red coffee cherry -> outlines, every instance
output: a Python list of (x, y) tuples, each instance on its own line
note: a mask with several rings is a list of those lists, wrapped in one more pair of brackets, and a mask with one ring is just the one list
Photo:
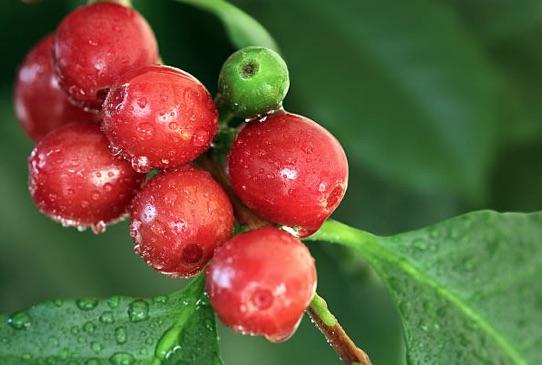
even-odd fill
[(306, 236), (316, 231), (338, 206), (346, 191), (348, 179), (348, 163), (344, 152), (339, 142), (326, 130), (311, 120), (301, 116), (285, 112), (278, 112), (260, 120), (248, 123), (241, 129), (234, 142), (228, 158), (229, 173), (233, 189), (244, 203), (262, 217), (273, 222), (294, 228), (300, 236)]
[(222, 322), (236, 331), (253, 335), (261, 335), (274, 342), (283, 341), (289, 338), (295, 331), (316, 290), (316, 271), (314, 261), (308, 249), (300, 240), (285, 232), (271, 227), (266, 227), (239, 234), (217, 249), (206, 272), (206, 287), (211, 303)]
[(135, 251), (155, 270), (174, 277), (189, 277), (199, 272), (212, 256), (215, 248), (231, 236), (234, 222), (232, 206), (226, 194), (221, 187), (207, 172), (187, 166), (180, 169), (156, 175), (136, 196), (130, 210), (131, 219), (130, 234), (136, 244)]
[(35, 147), (29, 159), (29, 190), (34, 201), (40, 210), (52, 219), (66, 226), (74, 226), (81, 230), (90, 227), (97, 233), (102, 232), (107, 224), (119, 220), (126, 212), (129, 204), (143, 178), (134, 171), (127, 162), (114, 157), (109, 153), (107, 140), (100, 131), (98, 125), (91, 123), (75, 123), (63, 126), (47, 134)]
[(14, 98), (16, 115), (27, 135), (36, 141), (52, 130), (62, 125), (72, 122), (96, 121), (97, 116), (71, 104), (66, 96), (59, 86), (53, 71), (52, 55), (53, 36), (49, 35), (41, 40), (26, 56), (17, 73)]
[(175, 68), (155, 65), (143, 68), (123, 76), (116, 87), (111, 90), (104, 104), (104, 117), (102, 127), (111, 143), (113, 153), (118, 153), (130, 160), (137, 171), (146, 172), (153, 168), (165, 169), (181, 166), (193, 160), (210, 147), (211, 142), (217, 130), (217, 110), (210, 94), (201, 83), (189, 74)]
[(71, 99), (84, 107), (96, 110), (100, 108), (107, 91), (121, 75), (131, 70), (156, 63), (158, 59), (157, 43), (153, 32), (149, 25), (141, 15), (133, 9), (111, 2), (98, 2), (77, 9), (66, 16), (59, 26), (55, 34), (54, 45), (54, 57), (57, 75), (61, 86)]

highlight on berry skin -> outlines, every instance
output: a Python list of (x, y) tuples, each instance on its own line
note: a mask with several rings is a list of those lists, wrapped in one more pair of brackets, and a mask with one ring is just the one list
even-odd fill
[(111, 155), (108, 149), (108, 142), (95, 123), (71, 123), (54, 130), (41, 139), (32, 152), (28, 161), (29, 173), (29, 188), (32, 198), (39, 209), (50, 218), (66, 226), (75, 227), (81, 230), (91, 228), (96, 233), (102, 233), (108, 224), (114, 223), (126, 215), (128, 206), (143, 180), (143, 176), (135, 172), (128, 163)]
[(131, 221), (130, 234), (136, 246), (134, 250), (155, 270), (173, 277), (189, 277), (198, 273), (210, 259), (216, 247), (229, 239), (233, 231), (234, 219), (232, 207), (228, 197), (220, 185), (205, 171), (187, 166), (180, 169), (156, 175), (135, 197), (130, 210)]
[(264, 115), (282, 108), (282, 103), (288, 91), (290, 83), (287, 65), (279, 54), (269, 48), (252, 46), (241, 49), (231, 55), (225, 62), (220, 73), (218, 83), (219, 102), (224, 104), (224, 107), (232, 112), (237, 116), (243, 118), (252, 118)]
[(123, 75), (109, 93), (104, 103), (102, 129), (110, 142), (113, 153), (129, 160), (138, 172), (147, 172), (153, 168), (162, 169), (179, 167), (192, 161), (208, 149), (217, 130), (218, 112), (211, 96), (205, 87), (192, 75), (173, 67), (155, 65), (142, 68)]
[(315, 294), (317, 277), (314, 260), (306, 246), (297, 238), (288, 233), (272, 227), (264, 227), (244, 233), (238, 234), (217, 249), (206, 271), (206, 287), (212, 305), (223, 324), (240, 333), (263, 336), (273, 342), (281, 342), (291, 337), (297, 328), (305, 310)]

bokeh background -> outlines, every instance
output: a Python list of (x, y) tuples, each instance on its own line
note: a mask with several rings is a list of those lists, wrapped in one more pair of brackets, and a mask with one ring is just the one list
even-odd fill
[[(542, 3), (537, 0), (343, 0), (339, 2), (319, 0), (238, 0), (233, 1), (264, 24), (278, 41), (291, 72), (291, 89), (284, 106), (289, 110), (311, 117), (328, 128), (341, 140), (349, 156), (351, 171), (349, 191), (335, 218), (378, 234), (392, 234), (428, 225), (470, 210), (489, 208), (504, 211), (532, 211), (542, 208), (542, 41)], [(61, 17), (81, 1), (67, 0), (45, 0), (31, 6), (15, 0), (4, 0), (0, 5), (0, 312), (10, 312), (50, 298), (115, 295), (150, 296), (165, 293), (184, 286), (183, 280), (172, 280), (155, 273), (133, 254), (126, 223), (118, 224), (100, 236), (63, 228), (37, 213), (27, 191), (26, 159), (33, 146), (13, 118), (12, 85), (17, 66), (27, 52), (42, 36), (54, 30)], [(363, 261), (338, 247), (310, 244), (318, 265), (320, 291), (351, 336), (372, 355), (375, 364), (393, 365), (404, 363), (400, 321), (383, 286)], [(156, 32), (165, 62), (191, 72), (214, 92), (220, 66), (233, 49), (216, 17), (170, 0), (134, 0), (135, 7), (146, 16)], [(221, 327), (221, 349), (226, 364), (339, 364), (338, 359), (306, 317), (298, 333), (287, 343), (275, 345), (261, 339), (238, 336)]]

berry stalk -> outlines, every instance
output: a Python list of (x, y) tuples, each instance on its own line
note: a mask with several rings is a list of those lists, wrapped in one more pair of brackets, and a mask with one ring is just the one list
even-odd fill
[(357, 364), (366, 365), (372, 365), (369, 356), (354, 343), (345, 331), (336, 318), (329, 309), (325, 300), (316, 293), (307, 311), (307, 312), (313, 322), (324, 335), (329, 343), (337, 353), (341, 360), (347, 365)]
[[(329, 309), (324, 299), (316, 293), (307, 311), (307, 312), (313, 322), (336, 352), (341, 360), (347, 365), (361, 364), (362, 365), (372, 365), (369, 356), (354, 343)], [(257, 216), (241, 202), (234, 193), (230, 185), (226, 174), (222, 165), (216, 161), (210, 153), (201, 156), (198, 160), (198, 164), (204, 169), (210, 172), (213, 177), (220, 183), (230, 198), (235, 211), (236, 217), (239, 223), (248, 226), (251, 230), (271, 224)]]

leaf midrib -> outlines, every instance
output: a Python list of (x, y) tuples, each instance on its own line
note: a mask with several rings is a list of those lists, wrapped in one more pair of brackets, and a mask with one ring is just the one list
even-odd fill
[[(387, 239), (386, 237), (381, 237), (350, 227), (339, 222), (329, 221), (316, 234), (308, 238), (310, 240), (322, 240), (345, 245), (352, 247), (359, 251), (371, 264), (386, 284), (387, 273), (382, 267), (382, 261), (399, 266), (402, 270), (414, 280), (431, 288), (442, 297), (454, 305), (467, 317), (479, 325), (482, 330), (488, 334), (509, 358), (517, 365), (528, 365), (528, 363), (513, 347), (510, 343), (493, 328), (488, 322), (478, 315), (461, 299), (453, 293), (441, 285), (436, 280), (425, 273), (416, 266), (406, 257), (395, 253), (380, 242)], [(342, 231), (349, 234), (341, 234)]]

